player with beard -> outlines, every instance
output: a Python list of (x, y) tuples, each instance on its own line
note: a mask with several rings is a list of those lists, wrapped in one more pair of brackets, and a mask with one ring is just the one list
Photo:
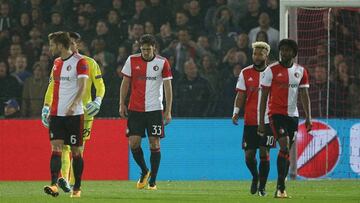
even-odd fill
[[(245, 158), (246, 164), (252, 175), (252, 182), (250, 190), (251, 194), (255, 194), (258, 190), (258, 196), (265, 196), (266, 194), (265, 188), (269, 172), (269, 149), (275, 147), (274, 139), (269, 123), (268, 119), (266, 119), (265, 134), (262, 136), (258, 135), (257, 130), (259, 122), (259, 107), (261, 95), (260, 86), (260, 80), (263, 76), (270, 50), (270, 46), (264, 42), (256, 42), (252, 44), (253, 52), (252, 57), (254, 64), (247, 67), (242, 70), (239, 76), (236, 88), (237, 93), (234, 104), (234, 110), (232, 120), (235, 125), (238, 125), (239, 111), (244, 109), (244, 130), (243, 134), (242, 147), (245, 151)], [(259, 171), (257, 168), (257, 163), (256, 154), (258, 148), (260, 152), (260, 158)]]

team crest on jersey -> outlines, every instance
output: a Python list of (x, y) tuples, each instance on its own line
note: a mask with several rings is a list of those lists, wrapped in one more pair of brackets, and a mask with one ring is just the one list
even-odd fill
[(154, 71), (158, 71), (159, 69), (159, 68), (156, 64), (153, 68)]
[(294, 75), (297, 79), (298, 78), (300, 77), (300, 73), (299, 72), (295, 72)]
[(70, 66), (72, 65), (70, 65), (65, 68), (67, 69), (65, 70), (70, 71), (72, 67)]

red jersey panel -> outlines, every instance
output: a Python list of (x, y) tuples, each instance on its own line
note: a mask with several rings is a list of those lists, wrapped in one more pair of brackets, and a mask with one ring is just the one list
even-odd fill
[(170, 66), (166, 58), (160, 56), (156, 56), (152, 61), (145, 61), (141, 56), (141, 54), (137, 54), (129, 56), (123, 68), (122, 73), (125, 77), (131, 78), (131, 92), (129, 105), (128, 109), (134, 111), (145, 112), (159, 110), (163, 110), (163, 81), (166, 80), (172, 79), (172, 75)]
[[(260, 72), (256, 70), (253, 66), (254, 65), (250, 65), (242, 70), (239, 76), (236, 88), (237, 91), (242, 91), (246, 93), (246, 99), (245, 108), (244, 121), (245, 125), (258, 125), (259, 121), (259, 116), (261, 93), (260, 79), (264, 73), (265, 72)], [(265, 123), (269, 123), (269, 120), (267, 114), (265, 116)]]
[(266, 88), (266, 87), (270, 88), (269, 103), (269, 115), (279, 114), (294, 117), (299, 117), (297, 105), (298, 88), (309, 88), (309, 82), (308, 75), (306, 69), (298, 64), (294, 63), (290, 68), (285, 67), (278, 62), (276, 63), (269, 65), (265, 71), (264, 78), (261, 79), (261, 85)]

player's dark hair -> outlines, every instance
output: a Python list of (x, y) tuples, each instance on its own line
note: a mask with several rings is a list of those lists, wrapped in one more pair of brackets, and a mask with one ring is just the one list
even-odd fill
[(53, 42), (57, 44), (61, 44), (63, 45), (65, 49), (69, 49), (70, 48), (70, 44), (71, 42), (70, 37), (68, 32), (60, 31), (52, 33), (51, 32), (48, 36), (49, 41), (51, 40), (55, 41)]
[(149, 34), (145, 34), (141, 36), (140, 41), (139, 40), (140, 46), (141, 46), (145, 44), (150, 44), (151, 46), (155, 46), (156, 42), (155, 37), (153, 35)]
[(80, 40), (81, 39), (81, 35), (79, 33), (70, 31), (69, 34), (70, 38), (72, 38), (76, 40)]
[(296, 41), (295, 41), (291, 39), (282, 39), (279, 43), (278, 49), (280, 50), (281, 47), (285, 45), (289, 46), (292, 50), (293, 48), (294, 56), (294, 57), (297, 56), (298, 49), (298, 45), (297, 45)]

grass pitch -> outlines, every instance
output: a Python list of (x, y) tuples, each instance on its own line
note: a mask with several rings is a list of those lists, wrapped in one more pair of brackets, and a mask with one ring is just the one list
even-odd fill
[(267, 185), (267, 197), (260, 197), (249, 193), (250, 181), (158, 181), (158, 191), (140, 190), (136, 189), (134, 181), (84, 181), (82, 188), (82, 197), (79, 199), (73, 199), (69, 197), (69, 193), (60, 192), (59, 196), (55, 198), (45, 194), (42, 187), (49, 182), (0, 182), (0, 203), (12, 202), (27, 203), (34, 202), (38, 203), (43, 202), (82, 202), (86, 203), (97, 202), (101, 202), (105, 203), (112, 202), (185, 202), (219, 202), (223, 203), (234, 202), (297, 202), (301, 203), (316, 202), (327, 202), (325, 203), (338, 202), (344, 203), (353, 202), (360, 203), (360, 180), (324, 180), (302, 181), (291, 181), (287, 182), (287, 190), (292, 199), (273, 199), (275, 182), (269, 182)]

